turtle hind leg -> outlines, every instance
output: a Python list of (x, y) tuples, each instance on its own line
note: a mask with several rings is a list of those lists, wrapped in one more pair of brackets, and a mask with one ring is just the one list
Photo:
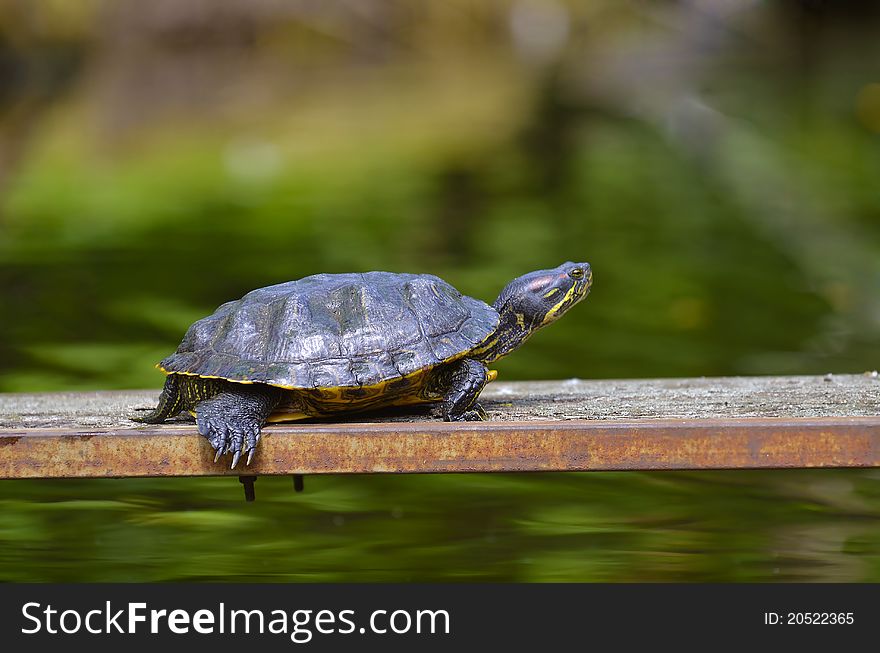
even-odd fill
[(145, 423), (160, 423), (178, 414), (185, 408), (184, 403), (184, 396), (181, 391), (180, 380), (176, 374), (169, 374), (166, 379), (165, 385), (159, 398), (157, 407), (152, 411), (146, 415), (131, 417), (133, 421)]
[(197, 403), (210, 398), (217, 394), (226, 384), (222, 381), (194, 376), (173, 373), (168, 375), (156, 408), (146, 415), (130, 418), (134, 421), (148, 423), (160, 423), (179, 414), (182, 410), (192, 410)]
[(231, 468), (235, 468), (243, 452), (248, 454), (246, 464), (250, 463), (261, 434), (261, 429), (281, 398), (281, 389), (261, 384), (246, 384), (227, 383), (221, 391), (213, 397), (199, 402), (196, 406), (196, 421), (199, 432), (208, 439), (215, 451), (215, 463), (222, 454), (233, 453)]
[(443, 396), (442, 405), (442, 414), (445, 421), (479, 421), (487, 419), (486, 412), (476, 400), (488, 381), (489, 373), (485, 363), (472, 359), (462, 359), (442, 368), (433, 382), (434, 387), (439, 389)]

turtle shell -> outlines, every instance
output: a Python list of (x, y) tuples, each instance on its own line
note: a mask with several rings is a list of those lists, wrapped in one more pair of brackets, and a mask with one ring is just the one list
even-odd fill
[(495, 309), (483, 302), (464, 295), (436, 276), (377, 272), (359, 274), (321, 274), (252, 291), (239, 300), (221, 305), (215, 313), (191, 325), (177, 351), (158, 365), (166, 372), (227, 379), (238, 382), (259, 382), (291, 389), (304, 389), (370, 386), (385, 383), (464, 356), (494, 333), (500, 319)]

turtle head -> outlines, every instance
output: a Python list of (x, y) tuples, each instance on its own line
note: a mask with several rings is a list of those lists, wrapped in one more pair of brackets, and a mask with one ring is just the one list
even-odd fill
[(556, 268), (532, 272), (511, 281), (501, 292), (493, 304), (500, 317), (499, 327), (484, 347), (480, 358), (489, 363), (513, 351), (538, 329), (554, 321), (587, 296), (592, 284), (592, 272), (589, 264), (567, 262)]

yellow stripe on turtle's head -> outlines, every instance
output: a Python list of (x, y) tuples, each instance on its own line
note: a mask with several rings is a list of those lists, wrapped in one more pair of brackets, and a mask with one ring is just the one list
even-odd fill
[(500, 317), (499, 328), (472, 353), (481, 360), (490, 363), (516, 349), (536, 330), (554, 321), (587, 296), (592, 284), (592, 273), (590, 264), (567, 262), (556, 268), (529, 273), (514, 280), (505, 287), (493, 304)]
[(516, 279), (506, 286), (493, 304), (502, 316), (506, 313), (513, 315), (519, 324), (533, 330), (554, 321), (575, 304), (587, 296), (592, 284), (592, 272), (589, 264), (567, 262), (556, 268), (532, 272)]

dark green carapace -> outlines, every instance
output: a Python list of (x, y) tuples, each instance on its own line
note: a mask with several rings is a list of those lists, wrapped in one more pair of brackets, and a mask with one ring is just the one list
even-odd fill
[(515, 349), (539, 328), (555, 320), (588, 294), (593, 279), (589, 264), (568, 262), (554, 269), (533, 272), (509, 282), (492, 305), (464, 295), (436, 276), (379, 272), (317, 275), (252, 291), (239, 300), (221, 305), (215, 313), (191, 325), (177, 351), (158, 365), (168, 376), (156, 410), (137, 421), (157, 423), (186, 410), (195, 414), (199, 432), (209, 440), (218, 457), (231, 452), (233, 468), (245, 452), (250, 463), (264, 424), (397, 405), (437, 402), (445, 420), (479, 420), (487, 417), (476, 398), (494, 375), (486, 366)]

